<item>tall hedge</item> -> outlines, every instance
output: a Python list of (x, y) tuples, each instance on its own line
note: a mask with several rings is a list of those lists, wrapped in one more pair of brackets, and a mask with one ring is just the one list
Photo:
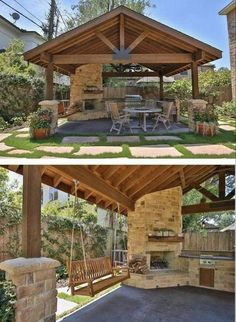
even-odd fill
[(41, 79), (20, 74), (12, 74), (1, 72), (0, 75), (0, 114), (5, 120), (9, 122), (13, 117), (18, 116), (27, 115), (36, 109), (39, 101), (43, 99), (44, 93), (44, 83)]

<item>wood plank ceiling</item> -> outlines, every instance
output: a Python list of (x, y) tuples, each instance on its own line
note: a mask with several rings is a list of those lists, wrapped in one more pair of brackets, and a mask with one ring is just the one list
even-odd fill
[(24, 54), (25, 60), (42, 66), (47, 67), (49, 63), (53, 63), (54, 69), (66, 74), (74, 73), (76, 68), (82, 64), (89, 63), (138, 63), (164, 75), (169, 76), (190, 68), (192, 61), (197, 61), (198, 66), (222, 57), (221, 51), (213, 47), (169, 27), (131, 10), (123, 6), (120, 6), (112, 11), (101, 16), (31, 50)]
[[(150, 193), (179, 186), (181, 186), (184, 194), (186, 193), (206, 180), (222, 172), (234, 175), (234, 166), (204, 165), (125, 165), (91, 165), (87, 166), (83, 165), (41, 165), (42, 183), (49, 185), (70, 194), (75, 194), (75, 187), (74, 180), (78, 180), (79, 184), (76, 187), (77, 195), (81, 198), (98, 205), (99, 207), (116, 211), (120, 210), (120, 212), (126, 215), (129, 209), (134, 209), (135, 202), (144, 195)], [(20, 174), (23, 174), (23, 166), (14, 166), (10, 165), (5, 167)]]

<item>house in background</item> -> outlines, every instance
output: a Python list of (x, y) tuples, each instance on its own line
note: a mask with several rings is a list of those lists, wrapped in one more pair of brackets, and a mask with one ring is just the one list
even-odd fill
[(229, 41), (230, 55), (231, 73), (232, 85), (232, 89), (233, 101), (236, 102), (236, 4), (235, 0), (233, 0), (225, 7), (218, 13), (221, 15), (225, 15), (227, 16), (228, 30)]
[(21, 40), (24, 44), (24, 50), (27, 51), (35, 47), (36, 47), (45, 42), (45, 39), (38, 32), (34, 31), (28, 31), (20, 28), (16, 26), (16, 25), (0, 15), (0, 52), (5, 50), (9, 45), (12, 40), (17, 39)]
[(65, 204), (69, 199), (69, 197), (70, 195), (62, 191), (56, 189), (52, 187), (46, 185), (42, 185), (41, 194), (41, 206), (43, 207), (49, 202), (58, 200), (59, 201), (60, 201), (62, 206), (66, 205)]
[[(187, 79), (191, 79), (191, 70), (185, 70), (187, 71), (182, 71), (182, 72), (173, 76), (174, 80)], [(215, 67), (215, 65), (211, 63), (207, 63), (209, 64), (202, 65), (198, 67), (198, 73), (202, 73), (206, 72), (210, 70), (214, 71)]]

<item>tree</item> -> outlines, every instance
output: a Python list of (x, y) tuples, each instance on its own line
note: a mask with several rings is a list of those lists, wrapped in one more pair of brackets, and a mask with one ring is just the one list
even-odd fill
[(0, 73), (2, 72), (15, 75), (18, 74), (24, 75), (35, 76), (36, 72), (35, 68), (31, 65), (28, 65), (26, 61), (24, 61), (23, 57), (24, 47), (24, 43), (20, 40), (13, 40), (6, 49), (6, 51), (0, 54)]
[(108, 12), (121, 5), (125, 5), (129, 8), (142, 14), (144, 13), (145, 9), (152, 7), (150, 0), (79, 0), (77, 4), (76, 4), (71, 7), (72, 11), (71, 13), (67, 13), (67, 17), (66, 21), (67, 25), (67, 29), (71, 29), (75, 27), (85, 23), (107, 12)]

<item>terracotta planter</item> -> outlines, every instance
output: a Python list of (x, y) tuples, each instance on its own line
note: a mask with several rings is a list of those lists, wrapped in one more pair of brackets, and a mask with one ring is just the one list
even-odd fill
[(197, 126), (197, 134), (201, 135), (202, 137), (204, 134), (205, 127), (204, 123), (198, 123)]
[(34, 129), (33, 132), (33, 138), (36, 139), (44, 139), (48, 137), (49, 135), (49, 133), (50, 129), (46, 128), (40, 128), (38, 129)]
[(216, 124), (212, 123), (208, 123), (204, 122), (206, 123), (197, 123), (196, 126), (196, 133), (202, 136), (212, 136), (216, 135), (216, 131), (217, 127)]

